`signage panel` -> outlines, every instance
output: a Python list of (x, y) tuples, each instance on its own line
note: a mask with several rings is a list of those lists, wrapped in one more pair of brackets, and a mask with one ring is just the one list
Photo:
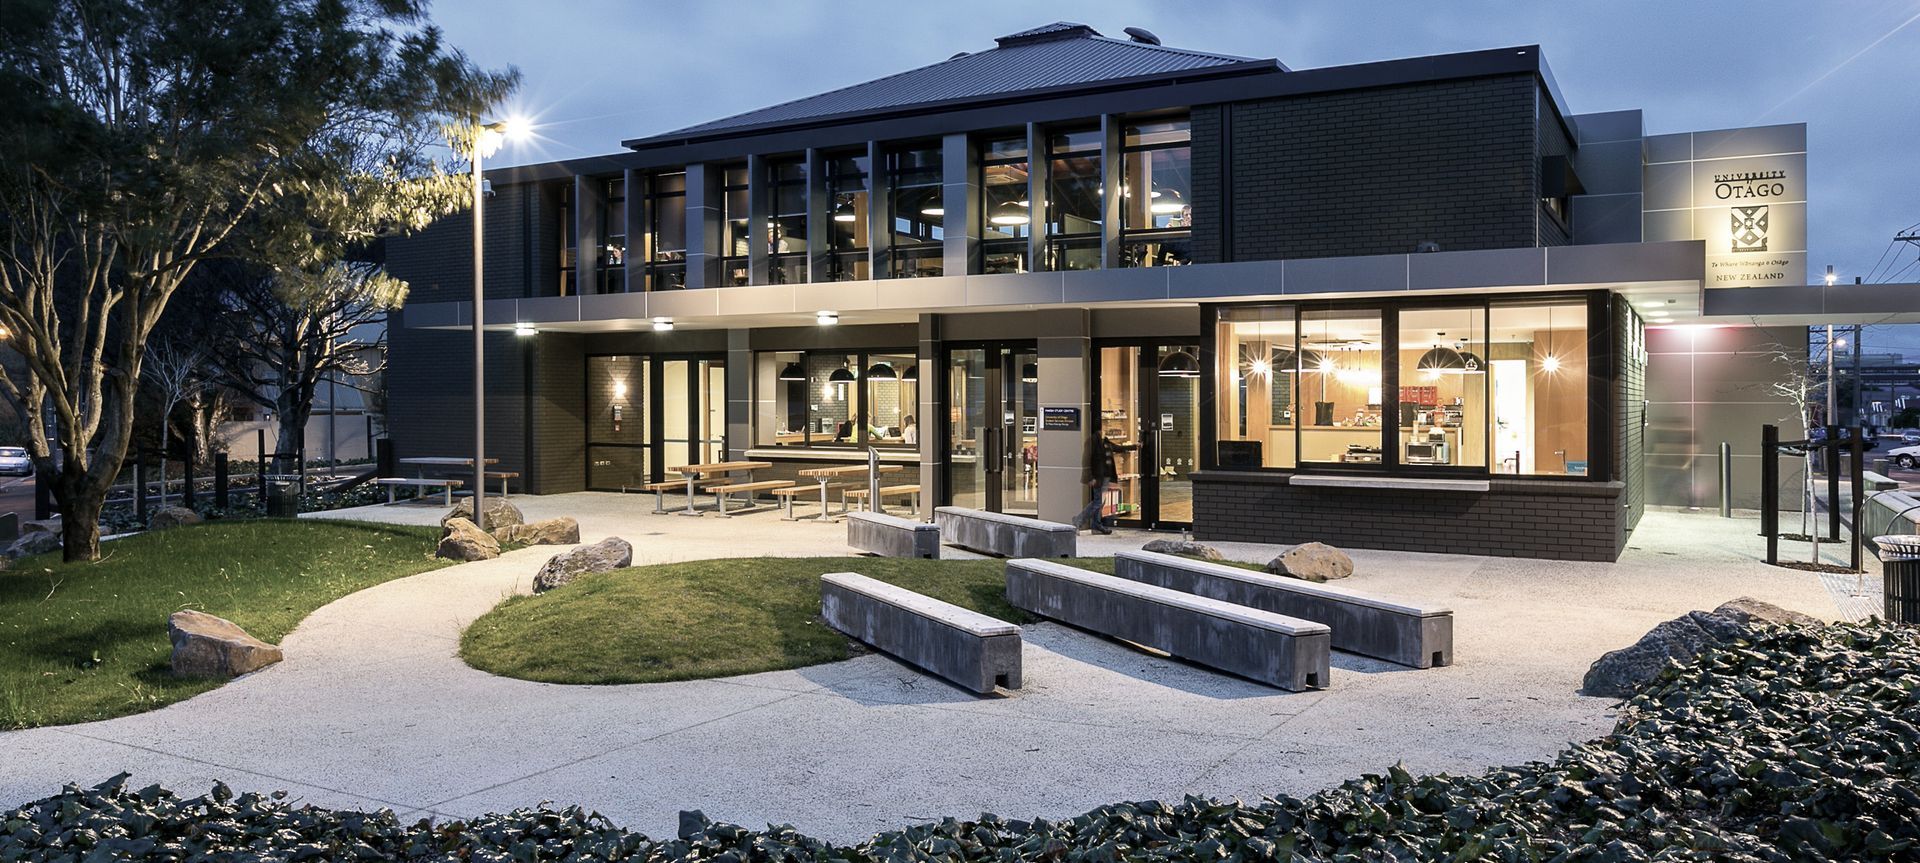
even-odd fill
[(1042, 406), (1042, 429), (1050, 431), (1081, 431), (1081, 409), (1076, 407), (1048, 407)]

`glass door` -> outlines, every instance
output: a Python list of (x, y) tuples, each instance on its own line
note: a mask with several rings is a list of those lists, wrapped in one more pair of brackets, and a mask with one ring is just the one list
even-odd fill
[(1199, 439), (1198, 426), (1199, 380), (1198, 349), (1196, 345), (1159, 346), (1156, 352), (1152, 410), (1148, 420), (1152, 423), (1151, 445), (1143, 450), (1147, 459), (1144, 463), (1153, 474), (1150, 497), (1154, 506), (1149, 526), (1190, 526), (1193, 522), (1193, 498), (1190, 474), (1198, 468)]
[(655, 378), (658, 382), (657, 434), (659, 459), (655, 466), (658, 476), (665, 479), (678, 478), (671, 470), (678, 466), (719, 462), (725, 458), (725, 426), (724, 361), (712, 359), (665, 359), (656, 361)]
[(1031, 347), (996, 347), (951, 349), (947, 362), (947, 392), (948, 426), (945, 439), (949, 502), (955, 506), (1027, 515), (1038, 514), (1038, 439), (1037, 356)]
[(1189, 526), (1193, 518), (1191, 473), (1197, 469), (1199, 368), (1197, 345), (1130, 345), (1100, 348), (1097, 381), (1100, 423), (1098, 434), (1113, 445), (1118, 482), (1109, 488), (1101, 511), (1123, 524), (1152, 528)]

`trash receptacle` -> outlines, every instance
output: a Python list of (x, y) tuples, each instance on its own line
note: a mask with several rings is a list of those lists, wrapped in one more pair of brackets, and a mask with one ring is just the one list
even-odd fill
[(1909, 623), (1920, 623), (1920, 535), (1889, 535), (1875, 537), (1873, 541), (1880, 550), (1883, 574), (1884, 618), (1890, 622)]
[(271, 518), (296, 518), (299, 512), (299, 492), (297, 483), (290, 480), (269, 480), (266, 485), (266, 515)]

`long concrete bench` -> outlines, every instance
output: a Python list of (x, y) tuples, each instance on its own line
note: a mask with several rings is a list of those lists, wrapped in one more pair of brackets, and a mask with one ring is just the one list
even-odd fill
[(1039, 615), (1165, 652), (1170, 655), (1293, 691), (1327, 687), (1330, 679), (1330, 628), (1323, 624), (1038, 559), (1018, 559), (1007, 562), (1007, 596), (1011, 604)]
[(1070, 525), (1013, 515), (956, 507), (937, 507), (935, 511), (935, 522), (945, 543), (1009, 558), (1026, 557), (1052, 558), (1077, 556), (1077, 531)]
[(1115, 555), (1115, 575), (1126, 579), (1325, 624), (1332, 628), (1331, 647), (1418, 668), (1451, 665), (1454, 623), (1451, 610), (1443, 607), (1423, 607), (1345, 592), (1312, 583), (1189, 558), (1144, 551), (1124, 551)]
[(978, 694), (992, 693), (996, 685), (1013, 690), (1021, 687), (1022, 640), (1019, 626), (855, 573), (841, 572), (821, 576), (821, 616), (832, 628)]
[(852, 512), (847, 515), (848, 545), (852, 548), (888, 557), (939, 559), (940, 529), (935, 525), (882, 513), (868, 512)]

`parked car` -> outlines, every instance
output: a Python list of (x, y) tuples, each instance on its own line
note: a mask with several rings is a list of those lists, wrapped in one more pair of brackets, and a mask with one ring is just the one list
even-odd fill
[(1899, 436), (1903, 444), (1908, 445), (1920, 445), (1920, 430), (1908, 430), (1901, 432)]
[(34, 470), (31, 460), (26, 450), (20, 447), (0, 447), (0, 474), (20, 476), (27, 476), (32, 474)]
[(1887, 456), (1895, 465), (1905, 469), (1912, 469), (1920, 464), (1920, 445), (1898, 447), (1888, 451)]

